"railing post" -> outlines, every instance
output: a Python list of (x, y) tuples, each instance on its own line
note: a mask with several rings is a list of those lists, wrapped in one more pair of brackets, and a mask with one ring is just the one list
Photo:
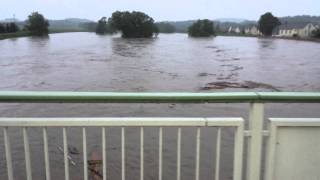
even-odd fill
[(246, 180), (260, 180), (261, 174), (260, 176), (261, 170), (261, 156), (262, 152), (263, 130), (264, 108), (264, 103), (251, 103), (250, 105), (249, 122), (249, 130), (251, 133), (251, 135), (248, 140), (248, 153), (247, 176)]

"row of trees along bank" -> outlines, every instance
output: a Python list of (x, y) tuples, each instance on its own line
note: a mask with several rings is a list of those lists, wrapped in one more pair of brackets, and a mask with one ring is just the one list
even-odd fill
[[(164, 22), (160, 23), (154, 23), (154, 19), (142, 12), (135, 11), (131, 12), (127, 11), (115, 11), (112, 15), (108, 20), (104, 17), (99, 20), (96, 29), (96, 34), (104, 34), (113, 33), (119, 31), (122, 33), (122, 37), (127, 38), (147, 38), (155, 36), (160, 32), (169, 33), (175, 32), (175, 28), (173, 25)], [(213, 21), (206, 19), (202, 20), (198, 20), (191, 25), (188, 29), (188, 35), (192, 37), (208, 37), (216, 35), (214, 23)], [(260, 17), (258, 24), (259, 29), (262, 34), (266, 36), (272, 35), (272, 31), (281, 24), (278, 18), (273, 16), (271, 13), (266, 13)]]
[[(155, 23), (154, 19), (143, 12), (135, 11), (130, 12), (128, 11), (115, 11), (110, 18), (103, 17), (97, 22), (99, 23), (92, 22), (85, 24), (85, 28), (91, 31), (96, 31), (97, 34), (111, 34), (117, 32), (121, 32), (123, 38), (148, 38), (152, 37), (157, 36), (159, 32), (164, 33), (171, 33), (176, 32), (176, 27), (168, 22), (163, 22)], [(20, 30), (18, 26), (14, 23), (0, 24), (0, 33), (14, 33), (18, 31), (26, 32), (29, 34), (39, 36), (47, 35), (49, 32), (48, 28), (50, 23), (45, 19), (43, 15), (36, 12), (34, 12), (30, 15), (29, 15), (24, 27)], [(213, 21), (206, 19), (202, 20), (198, 20), (194, 22), (188, 28), (188, 35), (192, 37), (206, 37), (215, 36), (219, 30), (218, 25), (216, 27)], [(261, 16), (258, 22), (258, 28), (264, 36), (270, 36), (275, 28), (281, 24), (279, 19), (268, 12)], [(314, 37), (320, 38), (320, 29), (314, 32)]]
[(16, 23), (1, 23), (0, 26), (0, 34), (9, 33), (16, 33), (20, 31), (29, 33), (29, 34), (37, 36), (41, 36), (48, 35), (49, 31), (48, 30), (49, 25), (48, 20), (45, 19), (43, 15), (38, 13), (39, 12), (34, 12), (28, 16), (28, 20), (26, 22), (25, 26), (20, 30)]
[(0, 34), (5, 33), (14, 33), (18, 31), (19, 31), (19, 27), (14, 23), (0, 23)]

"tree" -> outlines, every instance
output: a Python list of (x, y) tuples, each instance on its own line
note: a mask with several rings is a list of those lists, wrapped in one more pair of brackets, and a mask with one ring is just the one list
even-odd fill
[(188, 28), (188, 32), (189, 36), (194, 37), (208, 37), (213, 36), (215, 35), (214, 26), (214, 22), (207, 19), (204, 20), (199, 20), (194, 23)]
[(9, 23), (8, 26), (7, 32), (11, 33), (15, 33), (15, 32), (19, 31), (19, 27), (14, 23)]
[(156, 23), (156, 25), (160, 33), (173, 33), (177, 30), (175, 28), (172, 24), (165, 22), (158, 22), (160, 23)]
[(113, 33), (115, 31), (111, 28), (113, 27), (110, 27), (109, 22), (107, 22), (106, 17), (102, 17), (98, 22), (98, 24), (96, 26), (96, 33), (99, 34)]
[(4, 24), (0, 23), (0, 33), (5, 33), (6, 31), (6, 26)]
[(32, 33), (31, 34), (39, 36), (48, 35), (49, 31), (48, 29), (49, 25), (49, 24), (48, 20), (45, 19), (43, 15), (38, 13), (39, 12), (33, 12), (32, 14), (28, 16), (28, 18), (26, 28), (28, 30)]
[(93, 22), (87, 22), (79, 24), (79, 27), (87, 31), (91, 32), (95, 32), (97, 27), (97, 24), (99, 23)]
[(312, 36), (316, 38), (320, 38), (320, 28), (318, 28), (312, 32)]
[(154, 34), (157, 34), (157, 28), (154, 23), (154, 20), (146, 14), (142, 12), (132, 11), (134, 12), (125, 11), (123, 12), (117, 11), (112, 14), (112, 16), (109, 20), (110, 23), (113, 28), (122, 32), (122, 37), (127, 38), (146, 38), (153, 37)]
[(281, 23), (278, 18), (273, 16), (272, 13), (268, 12), (264, 14), (260, 17), (260, 18), (258, 22), (259, 29), (262, 34), (266, 36), (268, 36), (272, 35), (273, 30), (278, 26), (282, 24)]

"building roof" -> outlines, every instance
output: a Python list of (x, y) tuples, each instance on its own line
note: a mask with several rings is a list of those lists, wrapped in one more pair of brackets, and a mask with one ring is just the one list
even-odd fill
[[(277, 29), (281, 30), (285, 30), (298, 29), (302, 29), (308, 25), (309, 24), (311, 23), (308, 22), (303, 22), (305, 23), (293, 23), (295, 24), (291, 23), (285, 23), (277, 27)], [(317, 25), (316, 24), (316, 23), (312, 23), (310, 24)]]

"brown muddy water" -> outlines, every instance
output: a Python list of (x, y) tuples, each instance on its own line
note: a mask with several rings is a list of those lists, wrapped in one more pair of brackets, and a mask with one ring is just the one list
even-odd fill
[[(189, 38), (184, 34), (161, 34), (155, 39), (122, 39), (116, 36), (98, 36), (93, 33), (66, 33), (52, 35), (48, 38), (34, 38), (30, 37), (4, 40), (0, 41), (0, 90), (51, 91), (101, 91), (124, 92), (192, 92), (253, 91), (320, 91), (320, 43), (287, 40), (232, 37), (203, 38), (197, 39)], [(108, 117), (112, 116), (123, 117), (135, 116), (152, 117), (178, 117), (240, 117), (247, 118), (249, 104), (84, 104), (0, 104), (1, 117)], [(213, 179), (214, 171), (216, 129), (203, 128), (201, 136), (201, 149), (200, 180)], [(320, 117), (320, 104), (266, 104), (266, 117)], [(117, 180), (121, 178), (120, 128), (107, 128), (107, 169), (108, 179)], [(139, 180), (139, 132), (137, 128), (127, 128), (126, 151), (126, 178), (132, 180)], [(195, 155), (195, 128), (183, 128), (182, 137), (182, 180), (194, 179)], [(145, 179), (157, 179), (158, 161), (158, 132), (156, 128), (147, 128), (145, 134)], [(163, 179), (176, 179), (176, 128), (164, 128), (164, 161)], [(31, 147), (33, 178), (36, 180), (45, 178), (41, 129), (31, 128), (29, 132)], [(62, 143), (62, 130), (58, 128), (49, 129), (50, 154), (53, 179), (63, 179), (64, 174), (63, 163), (63, 155), (58, 148)], [(22, 130), (14, 128), (10, 130), (14, 168), (15, 179), (25, 179), (25, 169), (22, 136)], [(233, 129), (224, 129), (222, 135), (221, 180), (232, 179), (233, 139)], [(82, 159), (81, 128), (70, 128), (67, 133), (70, 146), (79, 150), (80, 155), (72, 154), (72, 158), (76, 165), (70, 165), (71, 179), (82, 179)], [(92, 153), (101, 155), (101, 128), (88, 128), (88, 144), (89, 160)], [(4, 153), (3, 136), (1, 132), (0, 137), (0, 179), (6, 179), (6, 167)]]

